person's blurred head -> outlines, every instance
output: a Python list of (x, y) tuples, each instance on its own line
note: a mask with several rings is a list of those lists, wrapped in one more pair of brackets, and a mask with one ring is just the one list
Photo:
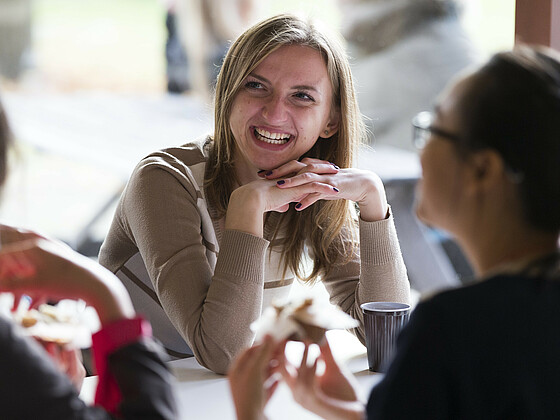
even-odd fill
[(11, 133), (2, 103), (0, 101), (0, 187), (4, 184), (7, 174), (7, 161), (8, 149), (11, 142)]
[[(421, 185), (421, 196), (417, 210), (419, 217), (425, 221), (455, 233), (460, 227), (458, 221), (467, 207), (465, 199), (474, 204), (480, 199), (484, 183), (491, 179), (501, 181), (494, 195), (486, 196), (484, 200), (497, 200), (511, 192), (509, 212), (517, 211), (521, 220), (528, 226), (538, 231), (558, 234), (560, 230), (560, 60), (554, 52), (541, 48), (519, 47), (510, 52), (496, 54), (486, 64), (460, 79), (444, 92), (437, 106), (434, 120), (430, 127), (431, 135), (422, 155), (423, 179)], [(476, 212), (470, 207), (471, 216)]]
[(284, 46), (296, 45), (309, 47), (319, 52), (324, 60), (332, 89), (332, 110), (341, 116), (337, 133), (324, 141), (319, 140), (314, 151), (314, 157), (331, 161), (342, 167), (350, 166), (354, 157), (355, 148), (365, 135), (362, 117), (357, 104), (350, 68), (345, 51), (337, 37), (309, 22), (291, 15), (278, 15), (263, 21), (248, 29), (233, 43), (226, 56), (217, 81), (215, 97), (215, 131), (214, 135), (218, 162), (232, 164), (233, 153), (235, 144), (230, 122), (234, 100), (250, 74), (259, 64), (273, 52)]

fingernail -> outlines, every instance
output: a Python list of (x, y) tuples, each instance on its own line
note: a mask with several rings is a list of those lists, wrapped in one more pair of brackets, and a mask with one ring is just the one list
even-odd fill
[(302, 204), (301, 203), (297, 203), (295, 206), (296, 209), (298, 209), (302, 207)]
[(277, 180), (277, 185), (282, 185), (286, 182), (283, 180), (279, 180), (278, 182)]
[(268, 171), (268, 173), (267, 171), (265, 175), (268, 176), (272, 174), (273, 172), (272, 171)]
[(333, 190), (336, 192), (340, 192), (338, 191), (340, 190), (335, 187), (333, 187)]

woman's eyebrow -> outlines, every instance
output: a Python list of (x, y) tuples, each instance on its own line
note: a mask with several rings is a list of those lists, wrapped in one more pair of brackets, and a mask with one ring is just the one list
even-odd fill
[(317, 88), (313, 86), (309, 85), (295, 85), (297, 86), (293, 86), (292, 89), (299, 90), (305, 90), (310, 91), (319, 92)]
[[(292, 86), (291, 89), (298, 90), (305, 90), (320, 93), (318, 89), (315, 86), (311, 85), (295, 85), (297, 86)], [(270, 84), (272, 83), (266, 78), (256, 73), (250, 73), (249, 76), (257, 79), (265, 83)]]
[(249, 77), (253, 77), (260, 80), (261, 81), (270, 84), (270, 81), (266, 78), (255, 73), (251, 73), (250, 72)]

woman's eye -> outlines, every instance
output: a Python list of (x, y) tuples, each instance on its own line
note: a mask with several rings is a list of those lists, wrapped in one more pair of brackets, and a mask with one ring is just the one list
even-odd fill
[(297, 98), (306, 101), (315, 102), (315, 99), (310, 95), (304, 92), (298, 92), (293, 95)]
[(263, 87), (262, 83), (255, 81), (248, 81), (245, 83), (245, 87), (249, 89), (262, 89)]

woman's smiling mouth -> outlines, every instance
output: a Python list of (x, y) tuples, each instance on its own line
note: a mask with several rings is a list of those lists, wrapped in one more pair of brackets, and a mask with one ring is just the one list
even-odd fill
[(287, 143), (290, 139), (291, 135), (286, 133), (272, 133), (266, 130), (254, 127), (254, 133), (255, 137), (259, 140), (271, 144), (278, 145), (282, 145)]

